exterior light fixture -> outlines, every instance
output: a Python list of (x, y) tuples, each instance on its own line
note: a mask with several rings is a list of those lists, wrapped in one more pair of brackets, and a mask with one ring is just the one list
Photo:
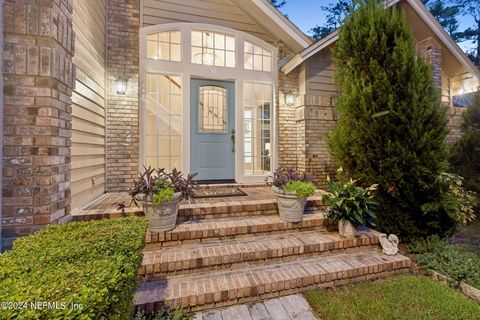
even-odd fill
[(119, 77), (117, 80), (117, 91), (116, 89), (117, 94), (121, 95), (125, 95), (127, 91), (128, 78), (124, 77)]
[(295, 95), (293, 93), (289, 92), (290, 93), (285, 93), (284, 97), (285, 101), (285, 104), (290, 107), (294, 105), (295, 103)]

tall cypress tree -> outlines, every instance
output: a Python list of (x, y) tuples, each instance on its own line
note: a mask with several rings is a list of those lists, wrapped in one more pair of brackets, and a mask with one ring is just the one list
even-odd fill
[(466, 188), (476, 192), (478, 197), (480, 197), (480, 91), (475, 94), (473, 101), (467, 110), (463, 115), (462, 130), (462, 136), (452, 147), (451, 157), (450, 159), (452, 170), (465, 178), (464, 183)]
[(434, 83), (431, 67), (416, 51), (413, 39), (405, 15), (396, 8), (384, 9), (382, 1), (367, 0), (362, 2), (358, 10), (347, 17), (332, 55), (337, 66), (336, 81), (341, 93), (335, 105), (340, 120), (329, 138), (330, 151), (346, 173), (366, 184), (379, 183), (378, 197), (379, 205), (379, 226), (383, 231), (394, 232), (404, 237), (420, 236), (434, 233), (443, 234), (453, 223), (445, 212), (425, 213), (421, 206), (436, 200), (441, 192), (436, 180), (440, 173), (445, 170), (447, 153), (444, 141), (447, 134), (445, 109), (441, 106), (440, 93)]

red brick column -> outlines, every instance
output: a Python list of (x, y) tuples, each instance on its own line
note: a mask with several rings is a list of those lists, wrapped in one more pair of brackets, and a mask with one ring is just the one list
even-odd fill
[(74, 50), (74, 35), (72, 27), (72, 9), (71, 0), (5, 0), (3, 13), (4, 35), (4, 136), (3, 159), (3, 229), (4, 245), (8, 247), (14, 238), (28, 234), (47, 224), (67, 221), (70, 208), (70, 147), (71, 125), (71, 96), (74, 83), (74, 68), (72, 64), (72, 57)]
[[(138, 173), (139, 163), (139, 92), (138, 88), (139, 82), (139, 39), (140, 17), (140, 0), (109, 0), (107, 11), (107, 115), (106, 119), (107, 135), (107, 167), (106, 188), (107, 192), (128, 190)], [(128, 89), (125, 95), (117, 95), (116, 90), (116, 82), (119, 77), (128, 77)]]

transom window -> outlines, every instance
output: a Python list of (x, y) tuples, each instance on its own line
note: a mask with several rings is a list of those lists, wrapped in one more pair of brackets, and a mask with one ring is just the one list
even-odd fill
[(267, 72), (271, 72), (272, 68), (272, 52), (260, 46), (245, 40), (244, 49), (244, 68), (247, 70), (251, 70)]
[(191, 62), (197, 64), (212, 65), (217, 66), (235, 68), (235, 37), (225, 34), (207, 31), (192, 31), (191, 36)]
[(147, 35), (147, 58), (159, 60), (174, 61), (181, 61), (181, 31), (166, 31), (164, 32), (155, 33)]
[(227, 89), (219, 86), (201, 86), (199, 89), (199, 132), (206, 133), (227, 133), (228, 124), (227, 121), (228, 117), (227, 112)]

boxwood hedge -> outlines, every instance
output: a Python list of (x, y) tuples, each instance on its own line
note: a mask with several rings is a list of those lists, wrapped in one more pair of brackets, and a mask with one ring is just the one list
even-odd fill
[(33, 235), (16, 240), (12, 250), (0, 256), (0, 319), (130, 319), (133, 306), (133, 297), (138, 284), (138, 268), (141, 262), (145, 234), (148, 223), (144, 218), (133, 217), (87, 222), (78, 222), (46, 227)]

